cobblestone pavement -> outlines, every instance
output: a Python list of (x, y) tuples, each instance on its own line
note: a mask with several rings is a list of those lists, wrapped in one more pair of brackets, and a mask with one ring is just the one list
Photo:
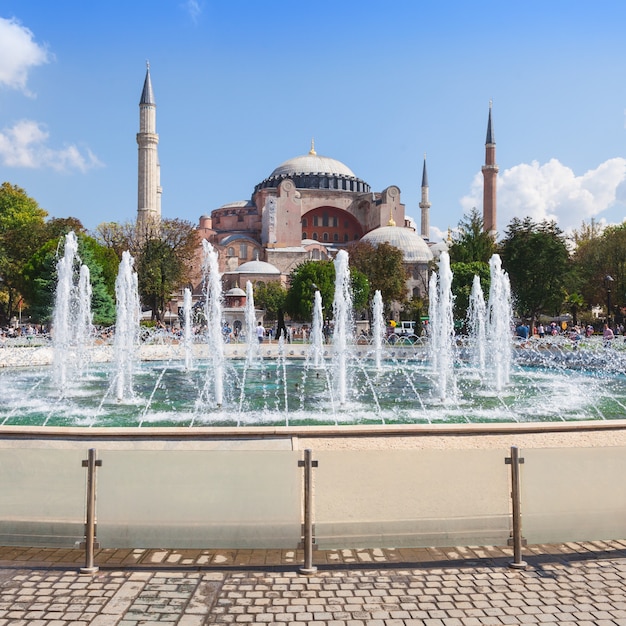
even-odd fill
[[(303, 577), (296, 567), (285, 564), (280, 552), (249, 551), (252, 561), (264, 560), (265, 566), (210, 563), (214, 554), (206, 551), (158, 551), (162, 562), (154, 566), (155, 557), (130, 566), (108, 565), (93, 574), (79, 574), (79, 568), (67, 562), (68, 554), (60, 561), (58, 551), (37, 551), (37, 566), (32, 551), (0, 548), (0, 626), (136, 626), (161, 625), (198, 626), (208, 624), (275, 624), (298, 626), (470, 626), (510, 624), (626, 625), (626, 544), (621, 542), (598, 543), (527, 547), (524, 556), (528, 566), (525, 570), (508, 568), (511, 558), (498, 549), (468, 550), (474, 557), (439, 558), (443, 553), (429, 551), (433, 559), (405, 563), (407, 551), (332, 551), (316, 554), (317, 573)], [(124, 561), (130, 551), (119, 551), (117, 561)], [(196, 564), (201, 555), (205, 557), (205, 567)], [(13, 562), (5, 559), (9, 552), (15, 556)], [(193, 565), (180, 565), (186, 560), (193, 561)]]

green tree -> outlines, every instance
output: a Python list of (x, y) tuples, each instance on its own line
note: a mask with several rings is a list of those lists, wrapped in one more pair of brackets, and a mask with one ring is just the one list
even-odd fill
[(256, 306), (265, 310), (267, 319), (272, 320), (278, 319), (279, 311), (284, 310), (285, 302), (287, 295), (287, 289), (282, 285), (280, 281), (270, 281), (266, 283), (258, 283), (254, 285), (254, 301)]
[(5, 323), (14, 316), (25, 287), (23, 270), (30, 257), (41, 245), (46, 213), (35, 200), (29, 197), (24, 190), (5, 181), (0, 187), (0, 321)]
[[(332, 307), (334, 296), (335, 268), (332, 260), (314, 261), (310, 260), (301, 264), (292, 271), (289, 278), (289, 286), (285, 302), (285, 310), (293, 319), (306, 320), (311, 320), (315, 290), (319, 290), (321, 295), (326, 319), (332, 318)], [(354, 298), (353, 305), (356, 310), (364, 308), (367, 304), (369, 293), (369, 287), (366, 277), (355, 268), (351, 268), (351, 278)]]
[(193, 273), (193, 261), (198, 248), (197, 234), (194, 225), (189, 221), (177, 219), (162, 219), (158, 227), (140, 232), (135, 224), (101, 223), (96, 230), (96, 239), (113, 252), (120, 260), (124, 251), (128, 251), (136, 260), (136, 267), (140, 295), (144, 305), (152, 309), (153, 320), (162, 321), (167, 304), (172, 294), (182, 286), (190, 283)]
[(584, 300), (583, 296), (579, 293), (567, 293), (563, 304), (569, 309), (570, 313), (571, 312), (573, 324), (576, 325), (578, 324), (578, 313), (580, 309), (584, 306)]
[(465, 263), (459, 262), (450, 265), (453, 273), (452, 290), (454, 297), (454, 316), (456, 320), (465, 320), (467, 316), (471, 292), (475, 275), (479, 276), (482, 290), (486, 301), (488, 296), (490, 284), (490, 269), (488, 264), (478, 261)]
[(166, 307), (171, 295), (178, 286), (184, 282), (185, 274), (185, 267), (171, 246), (166, 242), (159, 239), (153, 239), (146, 241), (136, 263), (139, 293), (143, 303), (151, 308), (153, 320), (162, 321)]
[(475, 207), (459, 223), (456, 233), (452, 235), (452, 243), (449, 249), (451, 263), (465, 263), (480, 262), (488, 264), (490, 258), (496, 251), (496, 245), (494, 239), (491, 234), (483, 230), (484, 225), (483, 220)]
[(351, 267), (355, 268), (365, 276), (369, 283), (369, 296), (371, 300), (376, 290), (380, 290), (387, 314), (392, 302), (406, 302), (407, 296), (406, 281), (408, 277), (403, 261), (403, 254), (400, 249), (386, 242), (375, 246), (366, 241), (361, 241), (349, 247), (349, 262)]
[[(25, 286), (25, 296), (29, 304), (29, 312), (35, 321), (45, 324), (51, 320), (57, 281), (57, 263), (63, 252), (63, 239), (55, 238), (49, 240), (38, 250), (32, 256), (24, 267)], [(92, 291), (91, 309), (94, 323), (98, 325), (110, 325), (114, 323), (115, 313), (114, 284), (107, 284), (103, 264), (117, 264), (116, 258), (111, 259), (107, 250), (102, 248), (94, 239), (82, 233), (78, 233), (78, 252), (81, 262), (89, 268)], [(110, 273), (111, 266), (105, 270)]]
[(507, 227), (506, 235), (501, 244), (501, 254), (504, 269), (508, 272), (511, 283), (511, 288), (518, 315), (535, 321), (540, 313), (554, 314), (559, 312), (564, 298), (564, 289), (571, 266), (566, 242), (562, 232), (553, 221), (544, 221), (537, 223), (528, 217), (523, 220), (516, 218)]

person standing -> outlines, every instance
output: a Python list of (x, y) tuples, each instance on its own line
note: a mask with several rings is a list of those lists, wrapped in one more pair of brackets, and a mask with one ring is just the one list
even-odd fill
[(266, 331), (262, 325), (261, 321), (259, 321), (257, 327), (256, 331), (259, 344), (260, 343), (262, 343), (264, 339)]

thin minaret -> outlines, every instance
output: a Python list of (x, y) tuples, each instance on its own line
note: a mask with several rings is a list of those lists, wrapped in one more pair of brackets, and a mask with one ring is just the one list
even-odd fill
[(484, 179), (483, 202), (483, 230), (491, 234), (495, 237), (496, 233), (496, 198), (498, 166), (495, 160), (495, 154), (496, 146), (492, 126), (492, 101), (489, 102), (489, 113), (485, 149), (486, 149), (485, 164), (482, 169)]
[(157, 150), (159, 139), (156, 129), (156, 106), (151, 82), (149, 62), (147, 64), (147, 70), (139, 105), (140, 111), (140, 130), (137, 134), (138, 154), (138, 202), (137, 225), (141, 233), (159, 225), (161, 217), (161, 202), (160, 169)]
[(426, 154), (424, 154), (423, 170), (421, 188), (421, 201), (419, 204), (421, 211), (421, 237), (427, 241), (429, 240), (429, 211), (431, 204), (429, 201), (429, 190), (427, 173), (426, 162)]

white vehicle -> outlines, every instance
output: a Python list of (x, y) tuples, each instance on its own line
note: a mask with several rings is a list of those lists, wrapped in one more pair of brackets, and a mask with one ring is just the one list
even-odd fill
[(398, 335), (406, 336), (415, 334), (415, 321), (402, 321), (394, 327), (394, 333)]

